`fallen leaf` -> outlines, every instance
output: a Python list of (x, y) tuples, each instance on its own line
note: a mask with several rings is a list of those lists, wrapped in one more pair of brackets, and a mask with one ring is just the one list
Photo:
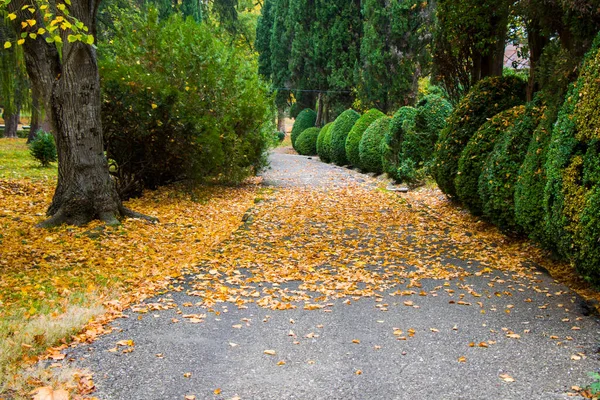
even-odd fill
[(505, 373), (506, 374), (501, 374), (499, 377), (506, 382), (515, 382), (515, 379), (511, 376), (510, 375)]
[(463, 363), (465, 363), (467, 360), (468, 359), (464, 356), (460, 356), (458, 359), (458, 362)]
[(33, 395), (32, 400), (69, 400), (69, 395), (67, 391), (63, 389), (53, 390), (53, 388), (48, 386), (44, 386), (46, 387), (41, 387), (34, 390), (29, 394)]
[(272, 355), (276, 355), (276, 351), (274, 350), (264, 350), (264, 354), (274, 356)]
[(222, 390), (219, 388), (216, 389), (212, 392), (216, 395), (219, 395), (220, 394)]

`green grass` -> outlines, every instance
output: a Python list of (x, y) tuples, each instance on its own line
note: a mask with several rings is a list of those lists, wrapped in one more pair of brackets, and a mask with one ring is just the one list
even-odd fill
[(0, 138), (0, 179), (21, 179), (25, 178), (38, 179), (56, 179), (57, 175), (57, 164), (53, 163), (50, 167), (44, 168), (30, 155), (28, 146), (26, 144), (26, 139), (16, 139)]

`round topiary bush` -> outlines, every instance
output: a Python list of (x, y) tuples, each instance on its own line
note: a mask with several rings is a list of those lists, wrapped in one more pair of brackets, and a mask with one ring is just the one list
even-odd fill
[(30, 154), (37, 160), (41, 163), (42, 167), (47, 167), (52, 162), (57, 162), (57, 151), (54, 139), (51, 133), (39, 131), (36, 136), (34, 140), (29, 144), (30, 150)]
[(317, 140), (321, 129), (316, 127), (312, 127), (314, 128), (309, 128), (300, 134), (296, 141), (296, 146), (297, 152), (301, 155), (310, 156), (317, 155)]
[(295, 120), (291, 133), (291, 140), (293, 148), (297, 151), (296, 145), (296, 141), (302, 132), (307, 129), (315, 126), (317, 115), (315, 111), (311, 109), (303, 109), (298, 115)]
[(539, 101), (535, 100), (527, 104), (526, 108), (519, 117), (509, 125), (497, 142), (486, 160), (478, 182), (478, 189), (484, 216), (504, 231), (511, 232), (521, 232), (520, 226), (515, 222), (514, 201), (514, 193), (519, 171), (525, 157), (533, 133), (539, 123), (544, 110)]
[(381, 143), (382, 166), (383, 171), (387, 173), (389, 177), (397, 181), (401, 181), (398, 171), (401, 161), (402, 145), (408, 131), (414, 129), (414, 121), (417, 111), (414, 107), (407, 106), (401, 108), (395, 113), (390, 122), (390, 129), (387, 130)]
[(277, 131), (279, 132), (276, 132), (277, 139), (279, 142), (283, 142), (285, 138), (286, 135), (285, 132), (281, 131)]
[(346, 140), (345, 145), (346, 157), (350, 165), (356, 167), (360, 167), (359, 144), (365, 130), (377, 119), (385, 115), (385, 114), (376, 109), (371, 109), (361, 116), (356, 122), (348, 134)]
[(473, 88), (461, 101), (457, 107), (449, 117), (445, 128), (441, 131), (440, 136), (435, 146), (435, 159), (432, 170), (433, 175), (440, 189), (450, 198), (456, 198), (455, 180), (458, 169), (458, 162), (463, 149), (473, 135), (487, 120), (502, 111), (524, 103), (526, 92), (526, 84), (522, 79), (512, 76), (506, 77), (492, 77), (481, 80)]
[(360, 165), (361, 170), (368, 172), (373, 172), (379, 174), (383, 172), (381, 145), (386, 134), (390, 129), (391, 118), (384, 116), (378, 119), (369, 126), (364, 133), (359, 145)]
[(317, 153), (321, 161), (328, 163), (332, 162), (331, 161), (331, 135), (330, 130), (333, 123), (328, 123), (321, 129), (317, 139), (317, 146), (316, 144)]
[(544, 197), (544, 206), (546, 214), (547, 232), (556, 244), (559, 251), (573, 261), (581, 273), (590, 281), (597, 284), (600, 282), (600, 116), (597, 111), (600, 104), (600, 35), (587, 55), (578, 80), (568, 94), (553, 130), (546, 164), (547, 182)]
[(521, 117), (525, 111), (525, 106), (516, 106), (498, 114), (479, 128), (470, 140), (461, 155), (458, 166), (458, 170), (455, 183), (458, 198), (474, 215), (481, 215), (483, 211), (483, 206), (478, 191), (479, 178), (482, 172), (485, 163), (488, 156), (492, 151), (499, 138), (501, 138), (506, 130), (513, 125), (515, 121)]
[(351, 129), (361, 116), (357, 112), (349, 108), (338, 116), (330, 129), (331, 139), (331, 161), (340, 166), (348, 165), (348, 161), (346, 157), (346, 139)]

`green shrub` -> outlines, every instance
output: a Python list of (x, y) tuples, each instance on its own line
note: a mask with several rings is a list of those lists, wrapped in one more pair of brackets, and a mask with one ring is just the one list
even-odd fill
[(314, 128), (309, 128), (300, 134), (296, 141), (296, 145), (297, 151), (300, 155), (310, 156), (317, 155), (317, 140), (321, 129), (316, 127), (312, 127)]
[[(122, 197), (128, 197), (140, 194), (143, 188), (152, 188), (178, 180), (193, 182), (238, 182), (255, 173), (266, 165), (266, 151), (274, 142), (274, 109), (267, 84), (260, 79), (255, 67), (243, 50), (220, 40), (217, 33), (209, 24), (199, 24), (176, 15), (158, 23), (155, 11), (151, 11), (150, 15), (137, 18), (109, 43), (104, 43), (101, 53), (110, 55), (101, 59), (100, 72), (102, 83), (102, 121), (107, 156), (113, 165), (112, 170)], [(190, 54), (202, 55), (190, 58)]]
[(481, 174), (488, 155), (492, 152), (496, 143), (503, 135), (525, 111), (525, 106), (516, 106), (498, 114), (479, 128), (477, 132), (472, 136), (467, 145), (463, 151), (459, 160), (458, 171), (455, 182), (457, 195), (461, 202), (475, 215), (481, 215), (483, 211), (483, 205), (478, 192), (479, 178)]
[(514, 193), (519, 171), (527, 152), (532, 135), (539, 123), (544, 110), (538, 98), (529, 103), (519, 117), (510, 124), (495, 144), (493, 149), (486, 160), (479, 178), (478, 189), (484, 216), (494, 223), (504, 231), (513, 232), (520, 232), (520, 226), (515, 222), (514, 199)]
[(315, 111), (311, 109), (303, 109), (298, 115), (295, 120), (291, 133), (291, 140), (293, 148), (297, 151), (296, 145), (296, 141), (302, 132), (307, 129), (315, 126), (317, 115)]
[(600, 35), (587, 55), (578, 80), (569, 93), (561, 110), (553, 131), (546, 166), (548, 180), (544, 196), (544, 203), (548, 233), (556, 243), (559, 251), (573, 261), (584, 277), (596, 284), (600, 283), (600, 119), (597, 111), (600, 101)]
[(476, 84), (470, 92), (462, 99), (457, 107), (448, 118), (446, 127), (441, 131), (440, 136), (435, 146), (435, 159), (432, 171), (434, 178), (442, 191), (451, 198), (456, 198), (455, 180), (458, 169), (458, 162), (462, 151), (472, 136), (487, 120), (502, 111), (524, 103), (526, 90), (526, 83), (517, 77), (491, 77), (482, 80)]
[(558, 115), (558, 107), (550, 105), (545, 110), (540, 123), (533, 133), (525, 158), (521, 166), (515, 188), (515, 219), (530, 238), (549, 248), (553, 247), (551, 241), (547, 239), (543, 197), (547, 180), (545, 166), (553, 127)]
[(377, 109), (371, 109), (362, 115), (356, 122), (348, 134), (345, 144), (346, 157), (350, 165), (356, 167), (360, 167), (359, 144), (365, 130), (377, 119), (385, 115)]
[(406, 133), (414, 128), (414, 121), (417, 111), (414, 107), (406, 106), (400, 108), (394, 115), (391, 120), (389, 130), (386, 130), (384, 137), (381, 143), (381, 149), (382, 167), (383, 171), (387, 173), (389, 177), (397, 181), (402, 181), (398, 173), (401, 160), (402, 144), (405, 139)]
[(321, 130), (318, 136), (317, 141), (317, 153), (321, 161), (328, 163), (332, 162), (331, 161), (331, 134), (330, 130), (333, 123), (327, 123)]
[(54, 139), (51, 133), (48, 133), (43, 131), (39, 131), (36, 136), (36, 137), (29, 145), (30, 149), (30, 153), (34, 158), (40, 162), (43, 167), (47, 167), (52, 162), (57, 162), (57, 151)]
[(277, 139), (279, 142), (283, 142), (285, 138), (286, 135), (285, 132), (279, 131), (276, 133)]
[(446, 120), (452, 111), (452, 106), (448, 101), (438, 95), (433, 94), (424, 97), (417, 105), (417, 111), (411, 128), (406, 130), (399, 157), (402, 160), (401, 167), (397, 169), (397, 179), (412, 186), (416, 186), (422, 184), (429, 173), (433, 162), (434, 149), (440, 133), (446, 124)]
[(360, 114), (350, 108), (340, 114), (336, 119), (330, 129), (331, 141), (331, 161), (340, 166), (348, 165), (348, 161), (346, 157), (346, 139), (353, 126), (360, 119)]
[(386, 134), (390, 129), (391, 118), (384, 116), (378, 119), (369, 126), (364, 133), (359, 145), (360, 165), (361, 170), (368, 172), (373, 172), (379, 174), (383, 173), (382, 156), (382, 142)]

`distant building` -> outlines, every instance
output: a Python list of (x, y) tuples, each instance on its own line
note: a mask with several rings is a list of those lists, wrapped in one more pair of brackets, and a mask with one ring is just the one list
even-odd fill
[(505, 49), (504, 60), (504, 68), (510, 68), (519, 70), (530, 69), (529, 60), (520, 56), (518, 51), (522, 50), (522, 45), (508, 44)]

